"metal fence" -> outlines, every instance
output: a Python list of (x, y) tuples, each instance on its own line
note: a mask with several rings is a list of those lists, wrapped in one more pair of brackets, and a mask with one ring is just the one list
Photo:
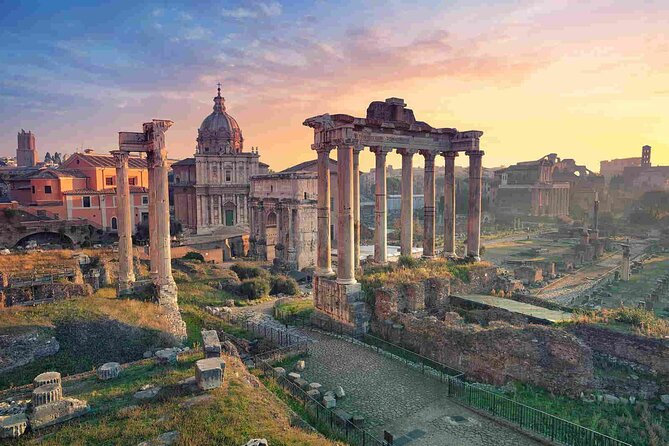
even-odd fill
[(333, 437), (355, 446), (385, 446), (384, 442), (376, 438), (361, 426), (355, 424), (349, 419), (344, 418), (335, 411), (326, 407), (318, 400), (308, 395), (306, 391), (282, 374), (277, 373), (272, 365), (276, 361), (280, 360), (291, 354), (300, 353), (308, 353), (308, 341), (299, 343), (259, 355), (254, 358), (255, 365), (260, 368), (265, 375), (271, 378), (298, 403), (309, 418), (310, 423), (321, 432), (327, 432)]

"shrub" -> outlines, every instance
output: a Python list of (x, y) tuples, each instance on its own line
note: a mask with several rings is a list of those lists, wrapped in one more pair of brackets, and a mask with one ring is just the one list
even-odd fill
[(270, 285), (269, 281), (265, 278), (255, 277), (257, 278), (244, 279), (239, 287), (239, 293), (247, 298), (252, 300), (267, 296), (270, 290)]
[(241, 281), (238, 276), (234, 271), (230, 270), (225, 270), (222, 277), (220, 279), (218, 285), (219, 289), (230, 292), (237, 293), (241, 284)]
[(185, 260), (190, 260), (202, 262), (206, 262), (204, 256), (200, 253), (193, 251), (190, 252), (186, 253), (182, 258)]
[(420, 262), (419, 261), (419, 260), (409, 255), (409, 256), (405, 255), (401, 255), (398, 260), (398, 265), (401, 267), (410, 268), (414, 268), (418, 266)]
[(267, 279), (269, 278), (269, 273), (265, 270), (257, 266), (248, 264), (240, 263), (235, 263), (229, 268), (237, 274), (238, 278), (242, 280), (261, 277)]
[(299, 294), (299, 287), (297, 282), (293, 278), (283, 275), (276, 275), (271, 277), (271, 294), (274, 295), (279, 294), (294, 295)]

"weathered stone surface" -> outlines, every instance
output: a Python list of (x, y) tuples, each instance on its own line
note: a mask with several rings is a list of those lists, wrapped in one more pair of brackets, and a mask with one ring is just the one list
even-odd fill
[(620, 402), (620, 399), (614, 395), (606, 394), (604, 395), (603, 396), (603, 401), (608, 404), (616, 404)]
[(265, 439), (252, 439), (248, 441), (244, 446), (269, 446), (269, 444), (267, 440)]
[(666, 405), (669, 405), (669, 394), (663, 394), (665, 395), (661, 395), (660, 398), (661, 402)]
[(294, 369), (296, 372), (300, 372), (304, 371), (305, 367), (305, 362), (304, 360), (300, 360), (295, 364)]
[(227, 355), (235, 357), (240, 357), (239, 352), (236, 346), (230, 341), (229, 340), (225, 340), (221, 345), (222, 345), (222, 349)]
[(153, 352), (149, 350), (150, 351), (145, 351), (143, 354), (143, 358), (146, 359), (151, 358), (153, 356)]
[(301, 378), (301, 375), (298, 373), (292, 372), (287, 374), (288, 378), (290, 381), (294, 381)]
[(286, 371), (284, 368), (280, 367), (275, 367), (274, 370), (275, 376), (279, 377), (284, 376), (286, 375)]
[(139, 443), (137, 446), (170, 446), (175, 444), (178, 440), (180, 435), (178, 431), (171, 431), (162, 434), (155, 438), (151, 440)]
[(302, 378), (297, 378), (299, 379), (294, 380), (294, 383), (302, 389), (306, 391), (306, 390), (310, 390), (309, 387), (309, 382)]
[(61, 374), (58, 372), (45, 372), (36, 376), (33, 381), (33, 387), (36, 388), (46, 384), (50, 384), (55, 383), (61, 385)]
[(99, 379), (103, 380), (107, 380), (115, 378), (119, 375), (121, 371), (121, 365), (117, 362), (109, 362), (104, 364), (97, 369), (97, 375)]
[(35, 407), (50, 403), (59, 401), (62, 397), (62, 388), (60, 383), (51, 383), (49, 384), (45, 384), (33, 390), (32, 397), (32, 406)]
[(176, 348), (165, 348), (167, 349), (158, 350), (155, 355), (159, 363), (164, 364), (172, 363), (173, 364), (177, 362), (177, 355), (180, 349)]
[(16, 438), (23, 434), (26, 431), (28, 419), (24, 413), (19, 414), (4, 416), (0, 417), (0, 438)]
[(138, 391), (133, 395), (134, 398), (142, 400), (145, 399), (150, 399), (156, 396), (160, 392), (161, 388), (157, 386), (153, 385), (145, 385)]
[(213, 358), (220, 357), (222, 350), (221, 343), (219, 339), (218, 334), (215, 330), (202, 330), (201, 332), (203, 343), (203, 350), (206, 358)]
[(345, 397), (345, 394), (344, 390), (342, 386), (336, 386), (333, 391), (337, 399), (340, 399)]
[(320, 399), (321, 395), (320, 391), (313, 389), (315, 390), (310, 390), (306, 392), (308, 396), (316, 400)]
[(309, 386), (309, 390), (317, 390), (320, 392), (322, 385), (319, 383), (310, 383)]
[(221, 360), (217, 358), (208, 358), (206, 359), (198, 360), (195, 365), (196, 373), (196, 379), (198, 386), (201, 390), (210, 390), (221, 386), (223, 377), (223, 370), (221, 366)]
[(323, 403), (326, 408), (335, 408), (336, 406), (336, 400), (333, 396), (327, 395), (323, 397)]
[(81, 416), (87, 413), (90, 409), (86, 401), (70, 398), (64, 398), (60, 400), (33, 408), (33, 412), (29, 416), (29, 421), (31, 429), (38, 429), (69, 420), (73, 418)]

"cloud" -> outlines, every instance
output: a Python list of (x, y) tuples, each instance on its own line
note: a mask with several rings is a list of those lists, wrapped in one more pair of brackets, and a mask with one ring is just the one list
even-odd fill
[(282, 11), (282, 5), (277, 1), (272, 1), (268, 2), (260, 2), (250, 7), (224, 8), (222, 12), (223, 17), (228, 17), (240, 20), (247, 19), (254, 19), (268, 17), (275, 17), (281, 15)]

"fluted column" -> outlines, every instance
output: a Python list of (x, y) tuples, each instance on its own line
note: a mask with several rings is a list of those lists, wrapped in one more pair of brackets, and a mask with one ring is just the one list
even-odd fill
[(455, 235), (456, 231), (456, 193), (455, 170), (455, 159), (459, 154), (454, 151), (443, 152), (445, 159), (445, 177), (444, 200), (444, 248), (443, 255), (446, 257), (456, 257)]
[(423, 257), (430, 258), (434, 257), (435, 249), (435, 176), (434, 168), (435, 166), (435, 153), (430, 151), (420, 150), (425, 159), (424, 178), (424, 224), (423, 247)]
[(157, 216), (156, 211), (156, 191), (155, 168), (151, 166), (155, 165), (153, 152), (148, 152), (147, 155), (148, 177), (149, 199), (149, 244), (150, 266), (150, 276), (154, 284), (157, 284), (158, 266), (159, 260), (158, 256), (157, 227), (156, 220)]
[(398, 149), (398, 153), (402, 155), (401, 188), (401, 205), (400, 254), (404, 256), (411, 256), (413, 245), (413, 156), (415, 151), (407, 149)]
[(337, 170), (338, 192), (338, 217), (337, 260), (338, 264), (337, 273), (337, 282), (340, 284), (352, 284), (356, 283), (354, 272), (354, 246), (353, 213), (353, 145), (342, 144), (337, 146)]
[(374, 259), (376, 263), (383, 264), (387, 263), (387, 204), (386, 189), (387, 185), (386, 162), (386, 156), (389, 150), (381, 147), (372, 147), (371, 150), (375, 155), (375, 240)]
[(469, 157), (469, 185), (468, 208), (467, 243), (467, 255), (480, 260), (480, 239), (481, 217), (481, 200), (482, 178), (482, 157), (485, 152), (478, 150), (466, 151), (466, 153)]
[(318, 191), (317, 216), (318, 230), (317, 257), (317, 263), (316, 274), (320, 276), (328, 276), (334, 274), (331, 266), (330, 205), (330, 179), (329, 156), (331, 147), (317, 147)]
[(128, 152), (116, 151), (113, 154), (116, 165), (116, 169), (117, 185), (116, 189), (117, 195), (117, 217), (119, 257), (118, 288), (118, 293), (121, 294), (131, 291), (135, 278), (133, 263), (132, 236), (130, 194), (128, 171), (128, 160), (129, 156)]
[(360, 182), (359, 159), (359, 155), (363, 148), (362, 146), (356, 146), (353, 150), (353, 199), (354, 211), (353, 215), (354, 223), (354, 267), (357, 271), (360, 267), (360, 234), (361, 236), (360, 227)]

